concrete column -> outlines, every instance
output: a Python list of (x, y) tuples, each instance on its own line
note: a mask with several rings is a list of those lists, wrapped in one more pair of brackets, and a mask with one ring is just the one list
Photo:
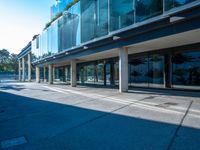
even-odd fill
[(39, 83), (40, 83), (40, 67), (38, 66), (36, 66), (36, 82)]
[(52, 73), (53, 79), (52, 79), (54, 82), (55, 78), (55, 68), (56, 67), (52, 66)]
[(64, 80), (67, 84), (67, 73), (68, 75), (67, 71), (68, 71), (66, 66), (64, 69), (65, 79)]
[(73, 59), (73, 61), (71, 61), (71, 85), (72, 87), (76, 87), (76, 83), (77, 85), (76, 80), (76, 63)]
[(171, 54), (166, 54), (165, 57), (164, 65), (165, 63), (164, 67), (165, 65), (164, 70), (164, 87), (167, 88), (171, 88), (172, 86), (172, 59), (171, 61), (172, 57)]
[(21, 59), (19, 59), (18, 64), (19, 64), (18, 68), (19, 74), (18, 73), (19, 77), (19, 81), (21, 81)]
[(25, 82), (25, 58), (23, 56), (22, 61), (22, 81)]
[(28, 56), (28, 81), (31, 82), (31, 77), (32, 79), (31, 74), (31, 53), (29, 53)]
[(126, 48), (120, 48), (119, 51), (119, 92), (127, 92), (128, 90), (128, 49)]
[(50, 72), (48, 72), (49, 78), (49, 84), (53, 84), (53, 65), (50, 64), (49, 67), (48, 71)]

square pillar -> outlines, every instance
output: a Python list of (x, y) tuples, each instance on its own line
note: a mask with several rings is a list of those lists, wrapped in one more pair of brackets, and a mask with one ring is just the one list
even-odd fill
[(119, 92), (127, 92), (128, 90), (128, 49), (126, 48), (120, 48), (119, 51)]
[(64, 74), (65, 78), (64, 81), (67, 83), (68, 72), (67, 67), (64, 68), (64, 72), (65, 76)]
[(36, 82), (39, 83), (40, 83), (40, 67), (38, 66), (36, 66)]
[(21, 82), (21, 59), (19, 59), (18, 64), (19, 64), (18, 69), (19, 82), (20, 80)]
[(28, 56), (28, 81), (31, 82), (31, 77), (32, 79), (31, 74), (31, 53), (29, 53)]
[(53, 72), (54, 68), (53, 70), (53, 65), (50, 64), (49, 67), (48, 71), (50, 72), (48, 72), (49, 78), (49, 84), (53, 84)]
[(76, 87), (77, 84), (76, 79), (77, 81), (76, 76), (76, 63), (73, 59), (71, 62), (71, 85), (72, 87)]
[(23, 56), (22, 61), (22, 81), (25, 82), (25, 58)]

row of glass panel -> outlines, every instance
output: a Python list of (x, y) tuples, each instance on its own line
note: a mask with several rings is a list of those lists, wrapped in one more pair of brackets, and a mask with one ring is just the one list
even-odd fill
[(66, 6), (70, 4), (73, 0), (57, 0), (56, 4), (51, 7), (51, 19), (55, 18), (59, 13), (63, 12)]
[(39, 37), (39, 48), (33, 47), (33, 52), (36, 59), (44, 58), (51, 55), (55, 54), (61, 51), (69, 49), (73, 47), (78, 46), (82, 43), (87, 42), (96, 38), (108, 35), (109, 32), (115, 31), (120, 29), (145, 20), (163, 14), (163, 6), (166, 6), (165, 10), (180, 6), (195, 0), (165, 0), (165, 5), (163, 5), (163, 0), (80, 0), (82, 1), (77, 3), (66, 12), (64, 14), (61, 18), (55, 21), (50, 27), (43, 31)]
[[(163, 55), (156, 54), (154, 55), (148, 55), (140, 57), (129, 56), (129, 86), (142, 87), (157, 87), (164, 88), (164, 72), (167, 61), (165, 61), (166, 57)], [(172, 56), (172, 65), (171, 69), (172, 75), (172, 87), (179, 88), (183, 88), (200, 89), (200, 51), (194, 51), (192, 52), (177, 53)], [(84, 63), (78, 64), (77, 69), (77, 83), (82, 84), (93, 84), (109, 86), (109, 85), (114, 86), (119, 84), (119, 66), (118, 59), (110, 59), (106, 60)], [(60, 67), (55, 69), (55, 74), (54, 76), (56, 81), (70, 82), (70, 66), (66, 66), (64, 67)], [(48, 79), (48, 74), (47, 76), (48, 71), (46, 69), (46, 79)], [(43, 72), (42, 74), (43, 68), (41, 71), (41, 78), (43, 78)]]

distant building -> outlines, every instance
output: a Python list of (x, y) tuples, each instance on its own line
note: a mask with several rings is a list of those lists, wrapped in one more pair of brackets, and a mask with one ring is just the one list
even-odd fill
[[(59, 82), (69, 83), (73, 86), (80, 84), (88, 85), (92, 84), (102, 86), (118, 86), (121, 93), (127, 91), (129, 87), (173, 88), (192, 89), (200, 89), (200, 0), (61, 0), (51, 7), (51, 18), (53, 21), (49, 23), (40, 35), (35, 36), (29, 45), (25, 47), (19, 55), (19, 70), (20, 80), (25, 80), (25, 71), (29, 70), (29, 80), (31, 80), (31, 68), (35, 68), (37, 82), (45, 81), (50, 83)], [(24, 63), (29, 60), (29, 69), (25, 69)], [(26, 60), (28, 53), (30, 55)]]

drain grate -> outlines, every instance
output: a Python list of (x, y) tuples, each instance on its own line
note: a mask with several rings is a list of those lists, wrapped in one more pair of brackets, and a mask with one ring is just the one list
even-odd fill
[(25, 137), (23, 136), (21, 137), (19, 137), (6, 140), (2, 141), (1, 142), (1, 148), (4, 149), (11, 147), (17, 146), (20, 145), (27, 143), (27, 141)]

